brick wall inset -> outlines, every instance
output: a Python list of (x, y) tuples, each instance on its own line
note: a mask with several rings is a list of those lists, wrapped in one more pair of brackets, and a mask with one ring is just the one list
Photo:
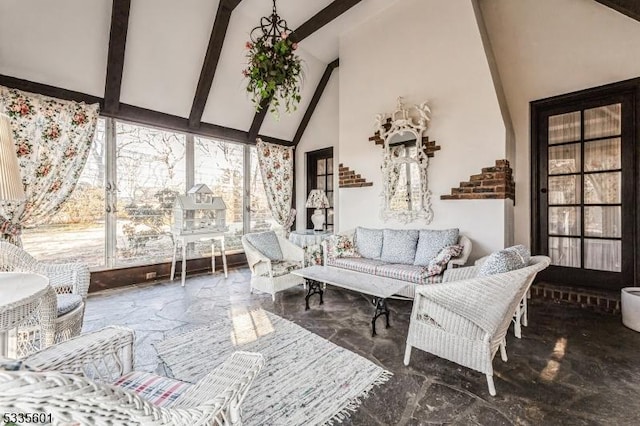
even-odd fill
[(472, 175), (468, 181), (460, 182), (460, 186), (456, 188), (451, 188), (451, 195), (443, 195), (439, 198), (446, 200), (477, 199), (505, 199), (509, 198), (515, 201), (515, 183), (513, 179), (513, 173), (507, 159), (496, 160), (495, 166), (483, 168), (480, 174)]
[(371, 186), (374, 184), (371, 182), (366, 182), (366, 179), (361, 177), (361, 175), (352, 170), (340, 163), (339, 166), (339, 188), (350, 188)]

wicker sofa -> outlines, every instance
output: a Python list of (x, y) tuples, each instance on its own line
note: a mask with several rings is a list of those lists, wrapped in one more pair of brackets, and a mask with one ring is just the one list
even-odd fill
[[(444, 269), (466, 265), (473, 243), (465, 236), (459, 234), (458, 229), (438, 230), (425, 230), (368, 229), (359, 227), (354, 230), (341, 233), (322, 242), (324, 265), (407, 281), (409, 285), (396, 296), (415, 298), (415, 289), (422, 285), (442, 282)], [(350, 240), (353, 245), (353, 252), (336, 253), (335, 244), (349, 244)], [(456, 245), (456, 256), (449, 258), (443, 256), (445, 249)], [(431, 267), (432, 260), (439, 256), (440, 267), (434, 272)]]

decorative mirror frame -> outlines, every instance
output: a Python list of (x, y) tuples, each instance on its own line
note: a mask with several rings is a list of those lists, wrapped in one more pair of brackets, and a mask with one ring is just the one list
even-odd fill
[[(422, 218), (428, 225), (434, 217), (431, 202), (431, 192), (428, 188), (428, 179), (427, 175), (428, 163), (428, 158), (423, 142), (423, 137), (429, 123), (431, 111), (426, 102), (405, 108), (402, 97), (398, 97), (396, 110), (392, 113), (380, 114), (376, 115), (375, 127), (380, 136), (384, 141), (384, 155), (381, 168), (383, 177), (383, 184), (381, 216), (383, 220), (395, 219), (404, 223), (408, 223)], [(394, 194), (391, 188), (391, 182), (398, 179), (398, 165), (405, 163), (417, 164), (420, 174), (420, 208), (411, 210), (401, 211), (391, 209), (390, 202)], [(393, 135), (411, 132), (416, 138), (416, 158), (410, 158), (399, 156), (398, 147), (393, 148), (390, 144)]]

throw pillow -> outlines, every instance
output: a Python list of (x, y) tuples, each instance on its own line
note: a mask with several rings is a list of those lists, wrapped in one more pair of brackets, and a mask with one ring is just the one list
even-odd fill
[(357, 227), (354, 236), (354, 243), (357, 251), (363, 258), (380, 259), (383, 242), (383, 230), (379, 229), (372, 229)]
[(419, 234), (418, 230), (401, 230), (383, 229), (383, 244), (380, 259), (384, 262), (406, 264), (412, 265), (414, 261)]
[(258, 251), (271, 260), (283, 260), (283, 256), (277, 236), (274, 231), (266, 231), (268, 232), (246, 234), (247, 241)]
[(531, 254), (528, 248), (527, 248), (523, 245), (517, 245), (506, 248), (505, 250), (515, 251), (521, 255), (524, 263), (526, 265), (528, 265), (531, 257)]
[(486, 261), (480, 266), (477, 276), (486, 276), (495, 274), (504, 273), (524, 267), (528, 264), (524, 262), (523, 258), (517, 251), (505, 249), (493, 253), (487, 257)]
[(442, 249), (449, 246), (457, 245), (459, 236), (459, 228), (451, 228), (453, 229), (439, 230), (419, 230), (419, 236), (415, 258), (413, 264), (416, 265), (428, 267), (431, 260), (437, 256)]
[(442, 273), (446, 268), (449, 261), (453, 258), (459, 256), (463, 252), (464, 246), (456, 244), (444, 248), (430, 261), (428, 266), (423, 270), (423, 276), (428, 277), (438, 275)]
[(331, 235), (327, 240), (327, 257), (332, 259), (346, 257), (360, 257), (356, 250), (352, 240), (349, 236), (345, 235)]

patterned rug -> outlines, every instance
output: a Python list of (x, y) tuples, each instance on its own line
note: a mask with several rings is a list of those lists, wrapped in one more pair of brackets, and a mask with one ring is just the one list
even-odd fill
[(232, 311), (231, 318), (226, 318), (217, 323), (176, 336), (154, 344), (160, 358), (174, 378), (193, 383), (213, 369), (236, 350), (259, 352), (264, 355), (266, 363), (252, 385), (243, 404), (243, 419), (245, 425), (317, 425), (338, 423), (355, 411), (374, 386), (382, 384), (388, 380), (392, 374), (368, 360), (325, 339), (283, 318), (258, 308), (253, 311)]

